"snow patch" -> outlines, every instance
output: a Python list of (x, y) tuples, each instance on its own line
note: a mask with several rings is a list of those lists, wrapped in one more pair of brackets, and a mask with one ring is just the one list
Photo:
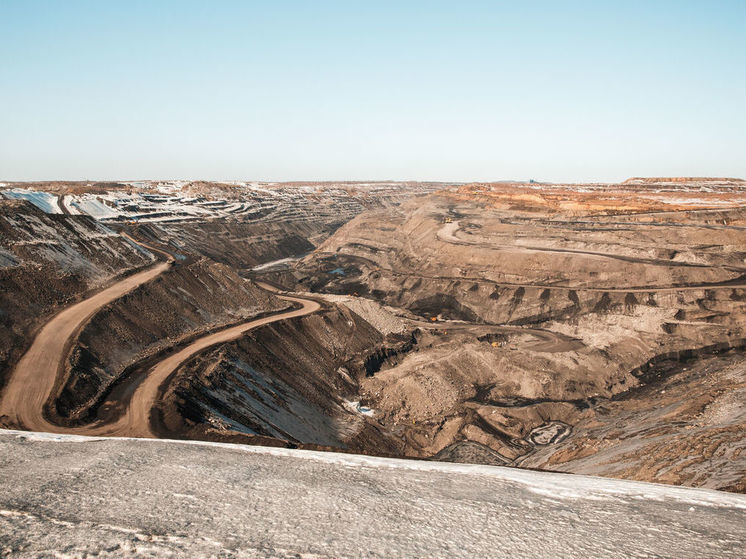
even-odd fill
[(344, 400), (345, 407), (356, 413), (370, 417), (375, 417), (376, 413), (373, 409), (361, 405), (359, 401), (350, 401)]
[(276, 260), (272, 261), (253, 267), (251, 271), (257, 271), (264, 270), (272, 268), (277, 267), (299, 260), (305, 256), (305, 255), (297, 257), (289, 257)]
[(22, 199), (27, 200), (45, 212), (51, 214), (58, 214), (62, 212), (57, 203), (57, 196), (46, 192), (37, 191), (25, 189), (13, 189), (3, 191), (2, 195), (9, 199)]
[[(299, 450), (212, 442), (128, 438), (119, 440), (139, 441), (145, 444), (196, 445), (240, 451), (252, 454), (262, 454), (360, 468), (403, 470), (426, 472), (440, 472), (453, 474), (480, 475), (521, 484), (528, 490), (543, 497), (588, 500), (628, 498), (661, 501), (670, 500), (695, 506), (724, 507), (746, 510), (746, 495), (730, 493), (707, 489), (672, 486), (652, 483), (605, 478), (583, 475), (533, 471), (507, 467), (451, 463), (378, 457), (306, 450)], [(0, 432), (32, 441), (67, 442), (85, 442), (111, 440), (104, 437), (90, 437), (27, 432), (12, 430), (0, 430)]]

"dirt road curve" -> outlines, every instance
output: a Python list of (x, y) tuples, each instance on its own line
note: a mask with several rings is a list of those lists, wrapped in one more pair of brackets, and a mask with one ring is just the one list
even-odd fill
[[(181, 350), (160, 362), (149, 371), (147, 377), (137, 388), (123, 417), (114, 424), (108, 425), (92, 426), (85, 434), (101, 434), (113, 436), (127, 436), (154, 437), (149, 422), (150, 412), (157, 400), (160, 387), (181, 364), (194, 355), (213, 345), (235, 340), (249, 330), (278, 321), (310, 314), (319, 310), (320, 306), (316, 301), (281, 295), (277, 295), (280, 299), (301, 304), (301, 308), (250, 321), (210, 334), (198, 339)], [(266, 289), (275, 290), (266, 284), (261, 284)]]
[(175, 261), (172, 255), (164, 250), (145, 243), (134, 238), (125, 232), (121, 232), (120, 235), (136, 244), (141, 246), (153, 252), (160, 254), (166, 257), (169, 261)]
[[(452, 244), (468, 246), (473, 246), (504, 251), (525, 252), (546, 252), (564, 254), (577, 254), (592, 258), (597, 258), (619, 260), (625, 262), (646, 264), (656, 266), (672, 266), (698, 268), (708, 268), (710, 265), (657, 259), (633, 257), (600, 252), (561, 248), (531, 246), (515, 244), (511, 245), (497, 244), (484, 239), (464, 239), (456, 235), (460, 228), (460, 221), (454, 221), (445, 224), (435, 233), (438, 240)], [(735, 271), (744, 272), (743, 268), (724, 267)]]
[[(301, 308), (246, 322), (202, 337), (155, 365), (135, 391), (125, 412), (116, 422), (94, 424), (76, 427), (63, 427), (50, 422), (44, 417), (43, 408), (55, 388), (55, 382), (62, 368), (70, 343), (85, 323), (102, 307), (162, 273), (172, 264), (170, 260), (123, 279), (110, 287), (58, 313), (43, 327), (13, 371), (0, 401), (0, 416), (7, 416), (12, 422), (32, 431), (94, 435), (155, 437), (149, 425), (150, 410), (157, 401), (160, 387), (185, 360), (210, 346), (236, 339), (249, 330), (277, 321), (313, 313), (321, 307), (316, 301), (277, 294), (280, 299), (300, 304)], [(260, 284), (265, 289), (277, 291), (269, 285)]]
[[(584, 347), (583, 341), (549, 330), (534, 328), (493, 325), (489, 325), (488, 329), (497, 332), (502, 332), (520, 335), (527, 334), (535, 337), (538, 341), (521, 346), (524, 350), (548, 353), (558, 353), (576, 350)], [(408, 320), (408, 323), (425, 329), (455, 331), (479, 329), (485, 329), (485, 324), (470, 324), (446, 321), (438, 322), (431, 322), (416, 320)]]
[(43, 406), (54, 388), (59, 369), (66, 355), (70, 340), (74, 338), (85, 323), (102, 307), (161, 274), (171, 266), (171, 261), (159, 263), (145, 270), (125, 278), (90, 297), (63, 310), (56, 315), (40, 330), (31, 346), (18, 363), (13, 371), (0, 401), (0, 416), (6, 415), (14, 422), (22, 425), (30, 430), (45, 431), (51, 430), (54, 426), (45, 420), (42, 413)]

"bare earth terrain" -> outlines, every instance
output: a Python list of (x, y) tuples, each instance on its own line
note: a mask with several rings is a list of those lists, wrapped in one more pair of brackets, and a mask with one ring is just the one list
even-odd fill
[(746, 492), (746, 360), (746, 183), (735, 178), (634, 179), (615, 185), (376, 183), (211, 183), (207, 182), (5, 183), (0, 187), (0, 340), (0, 424), (6, 428), (93, 435), (183, 438), (532, 468)]

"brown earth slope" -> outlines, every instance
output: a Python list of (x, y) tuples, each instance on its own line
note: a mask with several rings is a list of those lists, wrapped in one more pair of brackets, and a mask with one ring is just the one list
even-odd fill
[(131, 367), (147, 357), (207, 331), (244, 321), (253, 316), (286, 308), (287, 304), (242, 278), (227, 266), (201, 259), (190, 263), (173, 267), (164, 274), (117, 299), (98, 311), (79, 333), (70, 353), (56, 408), (57, 413), (68, 420), (84, 418), (113, 384)]
[[(430, 323), (419, 343), (406, 354), (389, 360), (361, 383), (362, 402), (376, 411), (378, 421), (399, 436), (408, 455), (507, 463), (739, 490), (746, 478), (746, 457), (740, 449), (746, 436), (742, 403), (732, 399), (740, 384), (742, 351), (746, 337), (746, 210), (741, 208), (746, 189), (732, 185), (704, 196), (697, 185), (646, 197), (631, 194), (629, 188), (573, 188), (565, 186), (537, 190), (533, 185), (471, 185), (402, 206), (399, 210), (364, 214), (347, 224), (301, 263), (294, 275), (309, 290), (367, 297), (413, 314)], [(654, 455), (636, 455), (637, 449), (654, 449), (626, 439), (651, 437), (656, 428), (666, 433), (653, 441), (671, 448)], [(630, 425), (630, 434), (609, 436), (610, 426), (623, 421)], [(702, 427), (704, 409), (718, 409), (717, 423)], [(699, 394), (697, 407), (675, 407), (688, 394)], [(542, 345), (540, 332), (572, 342)], [(663, 420), (661, 391), (673, 399)], [(590, 463), (587, 457), (599, 451), (598, 440), (609, 450)], [(718, 374), (692, 373), (694, 363)], [(679, 391), (671, 395), (665, 383), (675, 383)], [(687, 448), (687, 458), (674, 449)]]
[[(365, 201), (356, 185), (328, 187), (334, 192), (324, 199), (321, 186), (299, 186), (302, 197), (293, 201), (280, 187), (267, 195), (254, 216), (117, 224), (174, 256), (173, 268), (102, 307), (70, 332), (71, 352), (57, 352), (70, 367), (51, 374), (56, 379), (54, 428), (109, 434), (135, 434), (250, 442), (533, 467), (743, 491), (746, 475), (743, 358), (746, 334), (746, 187), (736, 181), (655, 179), (619, 185), (546, 185), (507, 183), (465, 185), (404, 203)], [(314, 292), (313, 297), (276, 299), (242, 277), (270, 278), (289, 289)], [(194, 194), (241, 196), (243, 186), (193, 183)], [(14, 232), (20, 241), (0, 255), (8, 271), (17, 268), (17, 253), (34, 242)], [(308, 257), (267, 267), (257, 265), (310, 251)], [(23, 316), (32, 299), (20, 297), (14, 315)], [(366, 203), (372, 209), (336, 229)], [(73, 227), (67, 216), (55, 216), (55, 226)], [(74, 244), (75, 263), (87, 248)], [(290, 304), (303, 306), (289, 314), (279, 310)], [(109, 230), (106, 243), (124, 241)], [(266, 312), (273, 314), (255, 323), (250, 317)], [(16, 219), (8, 230), (24, 226)], [(105, 258), (92, 269), (105, 268)]]
[(33, 333), (55, 312), (87, 292), (101, 288), (116, 278), (153, 263), (156, 257), (146, 249), (133, 243), (87, 216), (67, 216), (46, 214), (28, 202), (0, 200), (0, 312), (0, 388), (3, 383), (8, 370), (27, 346)]

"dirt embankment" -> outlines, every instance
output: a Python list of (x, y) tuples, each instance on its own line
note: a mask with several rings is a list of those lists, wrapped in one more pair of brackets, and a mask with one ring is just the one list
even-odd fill
[(48, 215), (26, 201), (0, 201), (0, 319), (0, 388), (9, 371), (28, 345), (33, 334), (53, 313), (88, 292), (98, 289), (120, 277), (155, 262), (155, 256), (86, 216)]
[[(161, 275), (174, 263), (170, 259), (125, 278), (56, 314), (41, 330), (14, 369), (0, 400), (0, 419), (3, 425), (38, 431), (94, 435), (151, 437), (155, 435), (151, 422), (151, 415), (168, 381), (182, 363), (207, 348), (237, 339), (249, 330), (277, 321), (300, 317), (317, 311), (321, 307), (316, 301), (279, 294), (275, 297), (298, 307), (250, 320), (198, 337), (154, 364), (141, 382), (133, 383), (131, 392), (118, 403), (125, 405), (120, 412), (89, 425), (71, 427), (58, 425), (47, 413), (47, 404), (55, 399), (55, 387), (60, 383), (59, 373), (70, 345), (82, 326), (101, 308)], [(262, 289), (272, 290), (270, 286), (262, 285)]]
[(358, 315), (341, 306), (331, 306), (318, 313), (256, 329), (241, 339), (200, 354), (181, 367), (165, 398), (162, 410), (165, 425), (171, 432), (188, 433), (200, 438), (221, 439), (237, 432), (253, 436), (270, 437), (295, 444), (304, 443), (372, 453), (394, 454), (401, 444), (355, 405), (361, 380), (365, 375), (365, 362), (373, 348), (400, 343), (401, 335), (391, 334), (387, 337)]
[[(591, 450), (593, 435), (579, 436), (574, 429), (609, 414), (609, 424), (656, 404), (657, 392), (650, 392), (625, 410), (607, 403), (682, 371), (665, 364), (727, 351), (740, 356), (746, 339), (746, 233), (743, 208), (701, 210), (695, 191), (679, 190), (686, 212), (674, 204), (651, 206), (655, 213), (600, 215), (538, 206), (520, 209), (491, 205), (481, 193), (471, 195), (468, 188), (455, 197), (447, 192), (404, 206), (400, 211), (365, 214), (345, 225), (291, 273), (306, 289), (378, 300), (435, 325), (418, 342), (416, 348), (361, 383), (361, 402), (376, 411), (376, 419), (402, 441), (405, 454), (453, 459), (462, 456), (490, 463), (518, 463), (541, 447), (573, 448), (578, 457)], [(600, 470), (633, 478), (734, 488), (741, 481), (720, 476), (714, 449), (746, 470), (736, 439), (746, 431), (737, 421), (728, 423), (729, 436), (697, 443), (685, 413), (674, 410), (668, 429), (675, 435), (668, 441), (693, 449), (692, 466), (679, 476), (664, 473), (676, 464), (673, 454), (661, 458), (655, 469), (612, 466)], [(569, 189), (536, 193), (525, 186), (514, 188), (522, 196), (565, 196), (574, 203), (582, 203), (587, 193), (574, 193)], [(536, 338), (540, 331), (568, 339), (568, 344), (552, 352)], [(638, 433), (658, 428), (658, 416), (646, 412), (636, 417)], [(704, 376), (677, 376), (692, 394), (701, 392)], [(542, 451), (530, 464), (549, 468), (550, 451)], [(738, 205), (739, 189), (730, 198), (722, 191), (723, 201)], [(612, 199), (619, 191), (597, 193), (596, 199)], [(731, 378), (720, 385), (722, 391), (736, 386)], [(569, 458), (566, 471), (583, 465)]]
[(81, 331), (66, 363), (65, 371), (55, 409), (61, 418), (68, 421), (85, 419), (108, 390), (127, 369), (147, 357), (207, 331), (244, 321), (253, 316), (278, 310), (287, 306), (268, 292), (241, 278), (230, 267), (201, 259), (189, 264), (175, 267), (164, 274), (116, 300), (97, 312)]
[(746, 366), (742, 355), (732, 354), (693, 357), (681, 360), (671, 359), (660, 362), (649, 378), (648, 384), (604, 404), (604, 411), (577, 422), (573, 427), (573, 435), (562, 441), (541, 447), (521, 461), (521, 465), (562, 471), (705, 487), (746, 493), (746, 477), (744, 473), (746, 450), (746, 405)]
[(27, 350), (12, 371), (0, 399), (0, 413), (4, 425), (25, 428), (29, 430), (46, 431), (53, 430), (54, 426), (44, 417), (44, 410), (47, 402), (52, 396), (64, 356), (72, 338), (84, 323), (102, 306), (116, 299), (141, 284), (149, 281), (161, 274), (170, 266), (171, 262), (162, 262), (117, 281), (110, 286), (66, 308), (55, 315), (40, 329)]
[(314, 249), (314, 239), (328, 236), (337, 226), (321, 222), (307, 221), (290, 222), (286, 224), (243, 221), (214, 221), (185, 222), (176, 224), (140, 225), (134, 231), (139, 238), (153, 238), (183, 252), (202, 256), (238, 269), (246, 269), (266, 262), (307, 253)]

